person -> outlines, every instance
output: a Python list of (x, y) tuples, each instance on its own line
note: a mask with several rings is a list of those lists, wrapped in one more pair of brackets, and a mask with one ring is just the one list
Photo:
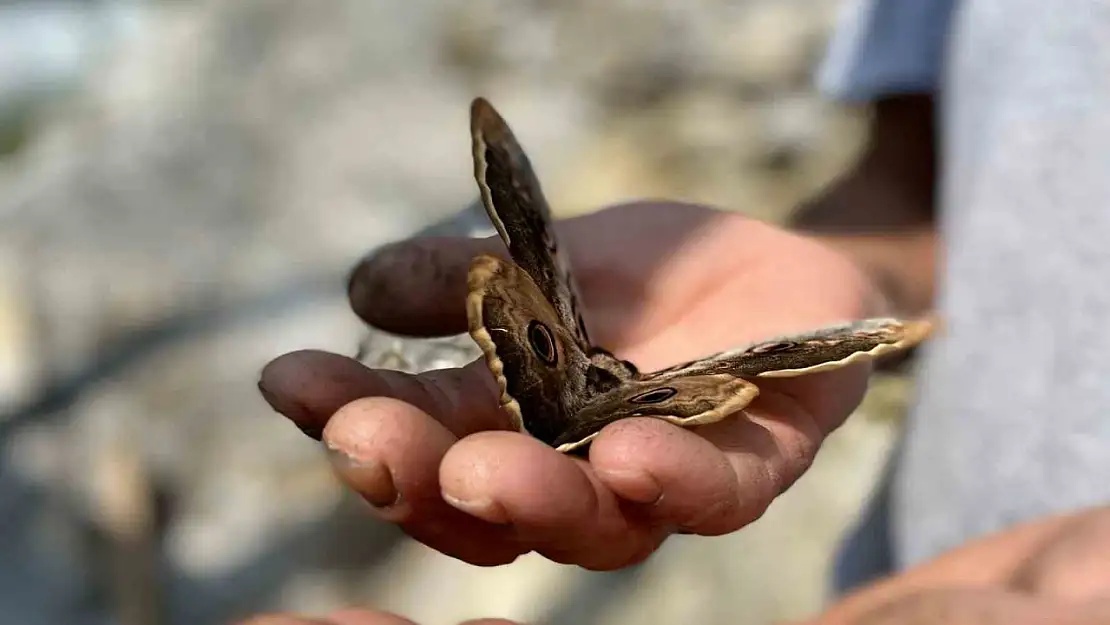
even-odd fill
[[(918, 566), (1010, 527), (1100, 506), (1107, 494), (1099, 476), (1110, 475), (1110, 384), (1110, 335), (1102, 329), (1110, 310), (1110, 210), (1110, 117), (1104, 112), (1110, 103), (1110, 5), (1096, 0), (864, 0), (846, 15), (821, 72), (821, 82), (834, 97), (874, 105), (866, 148), (846, 173), (798, 210), (789, 228), (775, 227), (708, 207), (656, 201), (622, 205), (559, 223), (559, 235), (577, 271), (594, 340), (649, 370), (765, 337), (848, 318), (936, 309), (944, 327), (920, 352), (918, 393), (902, 439), (879, 490), (837, 559), (835, 583), (842, 594), (885, 577), (896, 584)], [(483, 363), (413, 376), (369, 369), (339, 355), (307, 351), (284, 355), (265, 367), (260, 384), (271, 405), (326, 443), (345, 482), (375, 506), (378, 514), (434, 549), (477, 565), (501, 565), (528, 551), (591, 569), (613, 569), (643, 560), (673, 532), (712, 535), (735, 531), (753, 521), (808, 468), (825, 437), (847, 418), (865, 392), (870, 369), (862, 366), (769, 384), (745, 415), (690, 432), (656, 420), (630, 419), (610, 425), (593, 443), (588, 462), (563, 456), (522, 434), (510, 433)], [(350, 297), (354, 310), (376, 327), (417, 336), (463, 332), (467, 261), (478, 252), (504, 253), (499, 241), (438, 238), (400, 242), (363, 261), (351, 276)]]

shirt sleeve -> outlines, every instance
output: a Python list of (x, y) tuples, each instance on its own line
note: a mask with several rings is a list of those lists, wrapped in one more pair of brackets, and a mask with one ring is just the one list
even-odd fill
[(938, 87), (956, 0), (844, 0), (845, 4), (839, 23), (817, 75), (817, 87), (829, 97), (847, 102), (865, 102), (892, 95), (935, 92)]

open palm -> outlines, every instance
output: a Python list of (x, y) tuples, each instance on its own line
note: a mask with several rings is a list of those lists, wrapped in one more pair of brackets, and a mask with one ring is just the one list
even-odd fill
[[(499, 409), (493, 379), (480, 360), (462, 368), (412, 375), (371, 369), (340, 355), (306, 351), (284, 355), (265, 367), (259, 387), (270, 403), (308, 432), (321, 432), (343, 480), (375, 506), (378, 514), (433, 548), (475, 564), (496, 565), (533, 550), (555, 560), (603, 570), (620, 567), (648, 557), (671, 532), (718, 534), (733, 531), (752, 521), (809, 466), (824, 437), (841, 423), (862, 398), (869, 372), (865, 365), (801, 378), (760, 382), (761, 396), (741, 414), (691, 432), (651, 418), (626, 419), (608, 426), (592, 444), (589, 462), (562, 455), (529, 436), (508, 431), (508, 417)], [(582, 293), (592, 340), (648, 371), (776, 335), (881, 313), (881, 302), (863, 274), (844, 257), (812, 240), (731, 213), (676, 203), (640, 203), (619, 206), (557, 224), (561, 245), (568, 252)], [(351, 305), (362, 318), (384, 330), (418, 336), (455, 334), (465, 331), (465, 274), (471, 258), (478, 253), (508, 254), (498, 239), (439, 238), (407, 241), (388, 247), (362, 263), (351, 276)]]

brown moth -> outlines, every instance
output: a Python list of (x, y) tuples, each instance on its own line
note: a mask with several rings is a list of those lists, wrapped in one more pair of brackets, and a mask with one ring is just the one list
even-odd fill
[(563, 452), (581, 451), (606, 425), (627, 417), (651, 416), (685, 427), (713, 423), (742, 410), (760, 393), (752, 379), (764, 377), (792, 377), (834, 369), (912, 347), (927, 337), (933, 327), (929, 320), (871, 319), (817, 329), (809, 333), (776, 338), (651, 373), (640, 373), (634, 365), (591, 343), (579, 307), (580, 297), (565, 257), (561, 256), (552, 227), (550, 211), (531, 164), (505, 121), (487, 101), (479, 97), (471, 105), (471, 128), (475, 174), (484, 207), (509, 252), (512, 262), (486, 255), (475, 257), (469, 270), (467, 308), (470, 335), (480, 347), (501, 391), (500, 403), (520, 429)]

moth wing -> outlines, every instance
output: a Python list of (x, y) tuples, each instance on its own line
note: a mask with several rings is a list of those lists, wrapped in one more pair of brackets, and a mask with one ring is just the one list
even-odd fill
[(581, 309), (581, 298), (567, 259), (560, 251), (553, 227), (549, 206), (529, 159), (506, 122), (487, 100), (476, 98), (471, 105), (471, 128), (474, 174), (486, 212), (509, 251), (513, 261), (527, 272), (582, 350), (586, 350), (590, 343)]
[(805, 333), (771, 338), (740, 349), (722, 353), (647, 374), (644, 379), (649, 380), (656, 376), (707, 374), (725, 373), (746, 378), (767, 377), (793, 377), (833, 370), (910, 349), (926, 339), (935, 328), (934, 320), (927, 318), (908, 320), (890, 318), (874, 318), (855, 322), (832, 325)]
[(606, 425), (629, 417), (654, 417), (685, 428), (717, 422), (743, 409), (758, 396), (759, 390), (754, 383), (729, 374), (680, 374), (660, 375), (647, 380), (628, 381), (606, 393), (594, 397), (576, 412), (569, 427), (553, 443), (557, 450), (564, 452), (574, 451), (584, 446), (597, 436)]
[(557, 449), (566, 452), (577, 450), (587, 444), (608, 424), (633, 416), (655, 417), (687, 428), (719, 421), (743, 409), (758, 396), (759, 390), (748, 378), (801, 376), (835, 369), (912, 348), (926, 338), (935, 327), (930, 319), (910, 320), (878, 318), (828, 326), (811, 332), (774, 338), (739, 349), (639, 376), (606, 393), (595, 396), (574, 415), (572, 426), (556, 440)]
[(468, 275), (467, 315), (470, 335), (479, 346), (500, 390), (500, 404), (509, 414), (516, 428), (544, 441), (554, 440), (568, 425), (572, 416), (589, 397), (586, 380), (590, 362), (545, 296), (526, 272), (509, 261), (482, 254), (473, 260)]

